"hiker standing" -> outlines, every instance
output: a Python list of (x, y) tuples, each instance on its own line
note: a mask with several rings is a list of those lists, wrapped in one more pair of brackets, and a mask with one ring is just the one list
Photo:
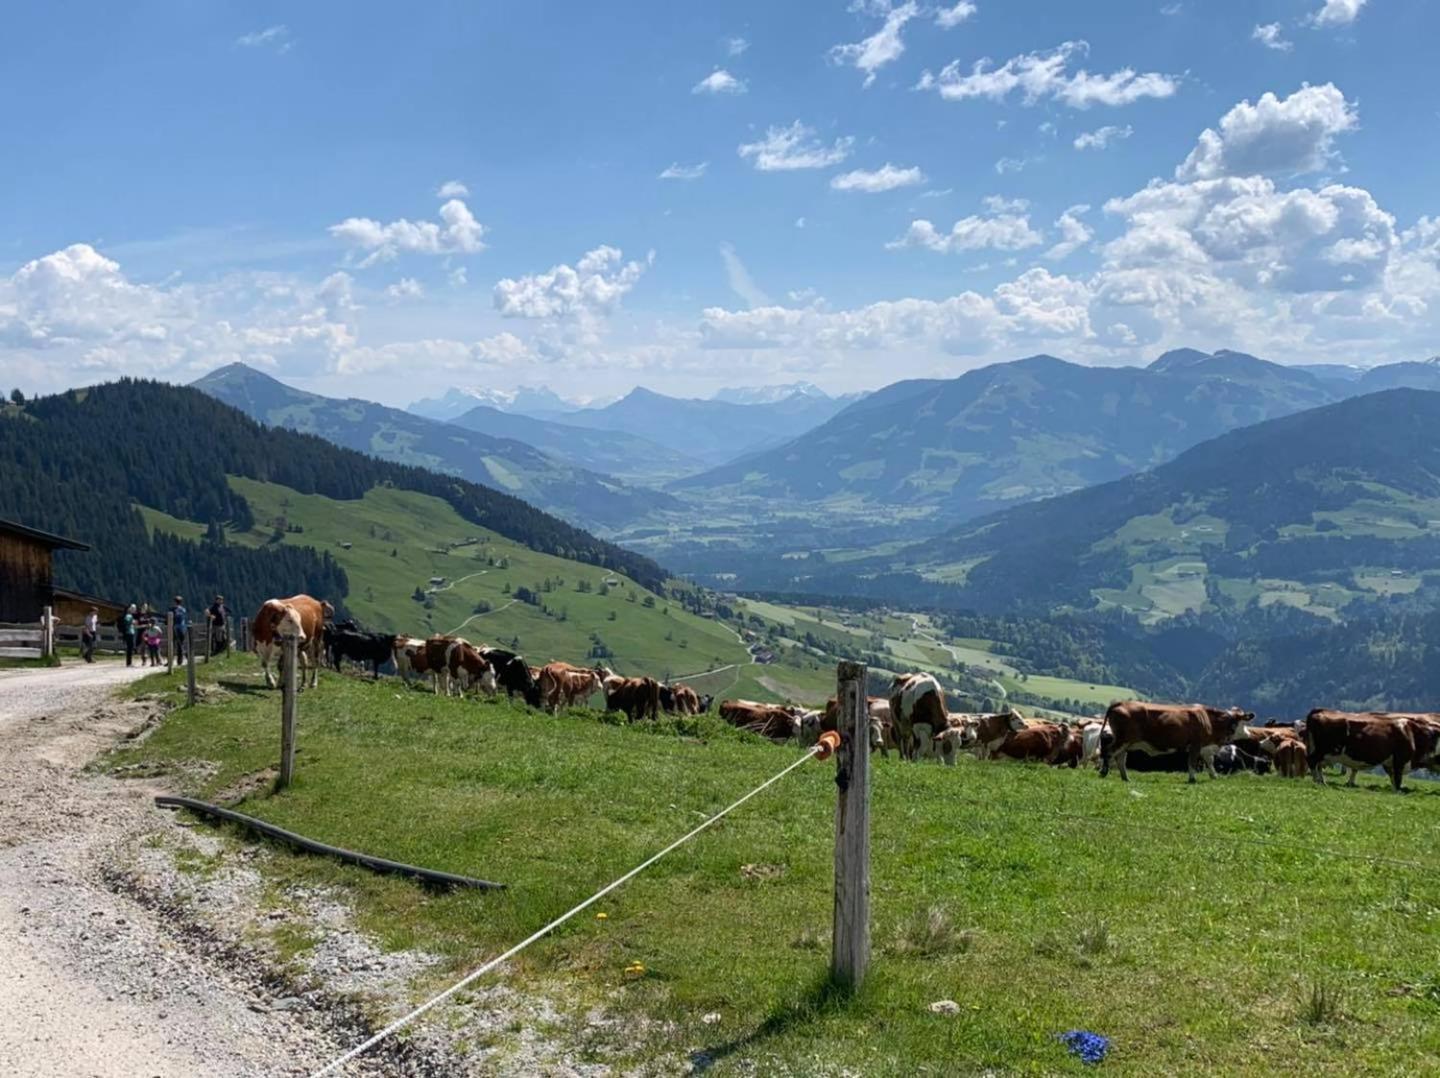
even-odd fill
[(98, 608), (92, 606), (84, 617), (81, 638), (81, 655), (85, 662), (93, 663), (98, 639), (99, 627)]
[(137, 645), (138, 623), (136, 605), (132, 602), (118, 620), (117, 626), (121, 633), (124, 644), (127, 667), (132, 665)]
[(170, 613), (173, 617), (174, 649), (177, 663), (183, 662), (186, 655), (186, 649), (188, 629), (188, 612), (184, 606), (182, 597), (178, 595), (174, 597)]
[(229, 648), (229, 639), (228, 626), (230, 613), (222, 595), (217, 594), (207, 612), (207, 618), (211, 627), (211, 656), (218, 655)]

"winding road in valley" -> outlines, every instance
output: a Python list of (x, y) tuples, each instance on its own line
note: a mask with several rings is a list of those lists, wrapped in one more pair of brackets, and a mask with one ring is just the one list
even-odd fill
[[(960, 663), (961, 661), (955, 648), (920, 629), (918, 617), (912, 616), (912, 633), (920, 638), (945, 651), (950, 655), (952, 662)], [(995, 677), (986, 679), (995, 688), (1001, 700), (1006, 699), (1008, 695), (1004, 686)]]

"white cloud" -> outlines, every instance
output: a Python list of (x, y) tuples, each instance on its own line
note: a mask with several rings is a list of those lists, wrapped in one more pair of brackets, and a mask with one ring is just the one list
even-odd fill
[(849, 136), (838, 138), (829, 147), (816, 139), (814, 130), (797, 120), (787, 127), (770, 126), (762, 139), (737, 147), (740, 158), (753, 159), (754, 167), (761, 171), (778, 171), (823, 168), (842, 162), (850, 153), (855, 139)]
[(459, 199), (450, 199), (439, 208), (440, 223), (428, 221), (414, 222), (404, 218), (386, 224), (369, 218), (350, 218), (329, 228), (330, 234), (348, 246), (369, 253), (359, 264), (363, 268), (394, 258), (401, 253), (437, 255), (478, 253), (486, 248), (483, 239), (485, 228), (473, 216), (464, 202)]
[(1045, 256), (1048, 260), (1057, 261), (1065, 259), (1088, 244), (1093, 238), (1095, 232), (1080, 218), (1092, 208), (1084, 203), (1067, 208), (1054, 223), (1061, 235), (1061, 240), (1048, 249)]
[(725, 43), (725, 48), (728, 55), (734, 57), (738, 57), (748, 50), (750, 44), (748, 40), (741, 36), (734, 36), (727, 39)]
[(769, 304), (769, 297), (754, 281), (732, 244), (725, 242), (720, 244), (719, 251), (726, 273), (728, 283), (731, 290), (751, 307), (757, 307)]
[(746, 93), (748, 88), (745, 82), (737, 78), (724, 69), (717, 69), (699, 82), (692, 88), (692, 94), (724, 95), (738, 95)]
[(995, 162), (994, 166), (995, 172), (999, 175), (1022, 172), (1029, 163), (1028, 159), (1012, 157), (1002, 157)]
[(547, 319), (604, 315), (609, 313), (636, 284), (649, 264), (636, 261), (622, 263), (622, 251), (610, 246), (603, 246), (587, 252), (573, 267), (566, 264), (558, 265), (545, 272), (497, 281), (493, 294), (495, 308), (504, 316)]
[(1358, 113), (1333, 84), (1306, 86), (1283, 100), (1268, 91), (1253, 105), (1247, 100), (1236, 105), (1221, 119), (1218, 132), (1212, 128), (1202, 132), (1197, 145), (1176, 172), (1178, 179), (1201, 179), (1222, 176), (1270, 175), (1292, 176), (1330, 168), (1334, 156), (1333, 143), (1335, 136), (1358, 127)]
[(898, 167), (887, 163), (877, 170), (856, 170), (838, 175), (831, 179), (830, 185), (833, 190), (869, 193), (877, 193), (925, 183), (927, 178), (919, 167)]
[(1170, 17), (1179, 15), (1183, 9), (1183, 5), (1177, 2), (1164, 5), (1159, 9), (1161, 14)]
[(899, 58), (905, 52), (902, 31), (905, 24), (919, 15), (921, 9), (914, 0), (908, 1), (885, 11), (883, 25), (875, 33), (859, 42), (834, 46), (829, 54), (832, 63), (852, 65), (866, 74), (863, 85), (867, 87), (873, 83), (880, 68)]
[(1277, 22), (1268, 24), (1257, 24), (1252, 31), (1252, 39), (1259, 42), (1269, 49), (1280, 51), (1289, 51), (1293, 49), (1293, 43), (1283, 37), (1281, 24)]
[(287, 26), (283, 24), (277, 24), (260, 31), (248, 33), (236, 39), (236, 46), (251, 48), (266, 48), (283, 55), (293, 48), (294, 41)]
[(459, 180), (449, 180), (440, 185), (436, 193), (437, 197), (446, 200), (454, 198), (467, 199), (470, 194), (468, 187)]
[(413, 278), (403, 277), (399, 280), (389, 285), (386, 289), (386, 295), (392, 299), (396, 300), (415, 299), (423, 297), (425, 291), (419, 281)]
[(704, 176), (708, 168), (708, 162), (702, 162), (692, 165), (683, 165), (675, 161), (658, 175), (658, 179), (675, 180), (695, 180)]
[(887, 244), (888, 248), (921, 247), (941, 253), (951, 253), (983, 249), (1016, 251), (1039, 245), (1044, 238), (1031, 227), (1026, 210), (1029, 204), (1021, 200), (1008, 200), (995, 195), (985, 201), (989, 216), (972, 215), (955, 221), (949, 233), (940, 233), (929, 219), (914, 219), (903, 236)]
[(468, 272), (466, 267), (462, 265), (451, 269), (448, 275), (448, 279), (451, 286), (455, 288), (462, 288), (468, 284)]
[(1094, 75), (1083, 69), (1069, 73), (1070, 61), (1087, 55), (1089, 47), (1085, 41), (1069, 41), (1046, 53), (1034, 52), (1015, 57), (996, 68), (988, 58), (976, 62), (967, 75), (956, 60), (936, 74), (925, 71), (916, 89), (933, 89), (945, 100), (963, 100), (979, 98), (1002, 101), (1017, 91), (1026, 106), (1052, 99), (1075, 109), (1086, 109), (1094, 105), (1123, 106), (1145, 98), (1166, 98), (1177, 92), (1179, 78), (1154, 72), (1141, 74), (1128, 67), (1106, 75)]
[(943, 29), (950, 29), (961, 24), (975, 15), (978, 9), (977, 4), (969, 0), (959, 0), (951, 6), (940, 8), (936, 13), (936, 23)]
[(1093, 131), (1082, 133), (1073, 140), (1073, 147), (1077, 150), (1105, 150), (1114, 142), (1127, 139), (1133, 134), (1133, 128), (1128, 125), (1123, 126), (1105, 125)]
[(1309, 17), (1310, 23), (1317, 27), (1344, 26), (1354, 22), (1367, 2), (1367, 0), (1325, 0), (1323, 6)]

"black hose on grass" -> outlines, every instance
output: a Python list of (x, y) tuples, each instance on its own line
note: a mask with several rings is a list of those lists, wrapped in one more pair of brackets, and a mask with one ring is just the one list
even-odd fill
[(506, 889), (507, 885), (419, 867), (359, 853), (319, 842), (238, 812), (186, 797), (172, 796), (157, 796), (154, 800), (158, 808), (185, 808), (203, 816), (210, 816), (235, 823), (309, 853), (334, 857), (345, 863), (357, 865), (378, 873), (402, 875), (439, 887), (463, 887), (486, 890)]

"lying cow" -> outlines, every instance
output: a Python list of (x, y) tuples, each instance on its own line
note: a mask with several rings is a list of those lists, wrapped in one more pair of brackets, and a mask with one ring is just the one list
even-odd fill
[(653, 677), (623, 677), (606, 670), (603, 675), (601, 684), (607, 710), (623, 712), (631, 722), (657, 718), (660, 710), (661, 686)]
[(898, 674), (892, 682), (889, 700), (891, 717), (895, 727), (897, 741), (902, 759), (913, 760), (933, 754), (933, 736), (947, 728), (947, 714), (944, 690), (932, 675), (920, 673)]
[(796, 709), (779, 705), (767, 704), (744, 700), (724, 700), (719, 705), (719, 716), (729, 724), (781, 743), (799, 736), (799, 720)]
[(579, 667), (561, 661), (552, 661), (540, 669), (536, 678), (544, 707), (556, 714), (563, 707), (570, 707), (582, 704), (602, 688), (603, 673), (594, 669)]
[(334, 616), (334, 608), (328, 603), (300, 593), (287, 599), (270, 599), (263, 603), (251, 623), (251, 633), (254, 647), (259, 657), (267, 687), (274, 688), (275, 682), (270, 670), (271, 659), (280, 637), (293, 636), (299, 641), (298, 653), (301, 667), (300, 686), (304, 684), (303, 672), (308, 665), (311, 688), (317, 684), (319, 667), (322, 661), (325, 621)]
[(1062, 724), (1041, 720), (1023, 721), (1019, 729), (1013, 728), (993, 753), (994, 758), (1053, 764), (1058, 764), (1070, 740), (1070, 730)]
[(1255, 715), (1233, 708), (1224, 710), (1197, 704), (1189, 705), (1154, 704), (1137, 701), (1124, 701), (1112, 705), (1107, 711), (1101, 738), (1101, 778), (1108, 776), (1112, 761), (1118, 759), (1121, 781), (1128, 781), (1127, 752), (1138, 751), (1151, 756), (1180, 751), (1186, 753), (1187, 782), (1194, 783), (1196, 767), (1204, 760), (1207, 771), (1215, 777), (1212, 760), (1205, 756), (1205, 749), (1228, 744)]
[(324, 632), (325, 646), (331, 666), (338, 672), (341, 668), (342, 660), (348, 659), (357, 662), (370, 664), (374, 679), (378, 680), (381, 666), (393, 661), (398, 636), (364, 632), (355, 627), (353, 621), (340, 626), (326, 626)]
[(1359, 713), (1314, 709), (1305, 720), (1307, 764), (1316, 783), (1324, 786), (1322, 767), (1330, 762), (1352, 769), (1348, 785), (1354, 786), (1357, 770), (1385, 766), (1395, 792), (1400, 792), (1406, 770), (1433, 767), (1440, 763), (1440, 723), (1434, 716), (1412, 713), (1375, 712)]

